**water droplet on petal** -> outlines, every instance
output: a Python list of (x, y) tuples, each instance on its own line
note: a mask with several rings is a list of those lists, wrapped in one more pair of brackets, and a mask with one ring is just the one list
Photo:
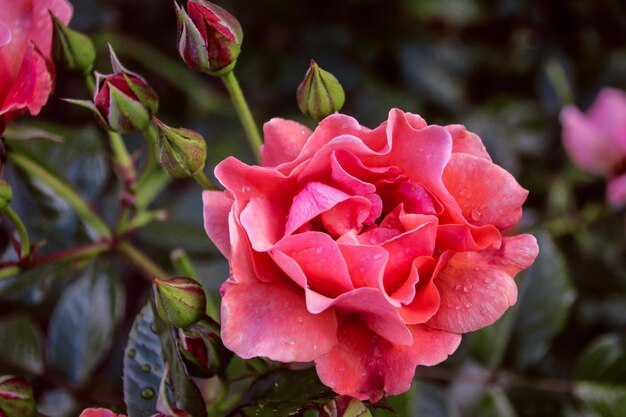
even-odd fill
[(493, 279), (488, 277), (484, 279), (484, 283), (486, 284), (489, 284), (493, 282)]
[(482, 315), (486, 315), (488, 313), (488, 309), (483, 307), (480, 311), (480, 312)]
[(459, 310), (463, 307), (461, 305), (457, 305), (455, 308), (457, 310)]
[(469, 303), (467, 303), (463, 306), (466, 308), (470, 308), (471, 306), (471, 304)]
[(151, 368), (149, 364), (145, 364), (142, 366), (142, 370), (147, 373), (149, 373), (151, 370)]
[(300, 316), (299, 315), (296, 319), (297, 323), (302, 324), (304, 322), (304, 318)]
[(467, 285), (463, 286), (463, 291), (464, 293), (468, 293), (472, 290), (473, 286), (471, 285)]
[(383, 257), (383, 253), (378, 253), (374, 255), (373, 258), (374, 260), (378, 260), (382, 258)]
[(478, 210), (477, 209), (473, 209), (470, 214), (472, 220), (476, 221), (480, 221), (482, 217), (482, 213)]
[(155, 394), (155, 392), (152, 388), (148, 387), (146, 387), (142, 389), (141, 393), (141, 397), (147, 400), (153, 398)]
[(316, 254), (320, 255), (323, 251), (323, 248), (321, 247), (317, 247), (315, 251), (316, 253)]
[(130, 349), (127, 354), (130, 359), (135, 358), (136, 354), (136, 350), (133, 348), (134, 349)]

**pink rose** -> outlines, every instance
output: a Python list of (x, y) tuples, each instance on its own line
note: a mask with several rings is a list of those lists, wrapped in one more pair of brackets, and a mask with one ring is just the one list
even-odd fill
[(502, 236), (517, 224), (522, 214), (522, 205), (528, 194), (507, 171), (492, 163), (479, 137), (459, 125), (430, 127), (421, 117), (395, 109), (390, 112), (388, 121), (372, 131), (346, 115), (335, 114), (321, 121), (314, 132), (296, 122), (273, 118), (264, 128), (263, 166), (249, 166), (231, 157), (219, 164), (215, 172), (226, 192), (207, 191), (203, 194), (205, 231), (230, 262), (231, 276), (222, 286), (222, 337), (225, 345), (243, 358), (261, 356), (283, 362), (314, 362), (321, 381), (338, 393), (377, 402), (382, 396), (401, 393), (408, 390), (417, 365), (436, 365), (457, 349), (462, 334), (494, 323), (517, 299), (514, 275), (531, 265), (539, 251), (533, 235)]
[(96, 408), (88, 408), (90, 409), (85, 409), (80, 415), (79, 417), (126, 417), (126, 416), (119, 414), (114, 413), (108, 409), (100, 408), (94, 409)]
[(598, 95), (587, 114), (581, 113), (579, 109), (573, 106), (567, 106), (561, 111), (562, 135), (563, 144), (573, 162), (583, 170), (593, 174), (604, 176), (608, 180), (607, 197), (610, 203), (616, 206), (623, 205), (626, 201), (626, 94), (619, 90), (611, 88), (605, 88)]
[(50, 95), (53, 85), (53, 66), (51, 61), (52, 23), (48, 13), (49, 10), (65, 23), (69, 22), (72, 12), (72, 5), (66, 0), (0, 0), (0, 70), (0, 134), (9, 122), (27, 110), (33, 115), (38, 114)]

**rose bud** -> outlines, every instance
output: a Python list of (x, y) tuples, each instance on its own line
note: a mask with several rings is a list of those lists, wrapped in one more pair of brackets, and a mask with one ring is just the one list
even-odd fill
[(13, 195), (11, 186), (4, 180), (0, 179), (0, 213), (3, 212), (10, 203), (12, 199)]
[(2, 376), (0, 379), (0, 416), (13, 417), (32, 417), (36, 415), (36, 404), (34, 400), (32, 388), (28, 384), (23, 378), (15, 376)]
[(166, 125), (156, 118), (153, 118), (158, 131), (158, 137), (156, 147), (156, 157), (165, 171), (175, 178), (184, 178), (192, 176), (201, 171), (204, 167), (207, 155), (206, 147), (206, 143), (203, 137), (195, 131), (183, 128), (173, 128)]
[(139, 75), (126, 69), (119, 61), (112, 48), (110, 48), (110, 56), (113, 72), (112, 74), (101, 74), (96, 72), (96, 82), (93, 101), (65, 99), (65, 101), (87, 108), (95, 113), (101, 123), (108, 128), (119, 133), (128, 133), (139, 130), (143, 130), (149, 126), (152, 114), (156, 113), (158, 106), (158, 98), (154, 90), (147, 84), (146, 80)]
[(178, 277), (172, 279), (166, 280), (155, 278), (153, 284), (153, 290), (155, 295), (157, 314), (165, 321), (169, 324), (179, 328), (183, 328), (195, 323), (205, 316), (206, 300), (206, 295), (201, 285), (192, 278)]
[(296, 96), (298, 105), (302, 113), (315, 119), (320, 120), (340, 110), (344, 104), (345, 100), (345, 94), (343, 89), (337, 78), (330, 73), (320, 68), (314, 60), (311, 60), (310, 66), (303, 80), (298, 86)]
[(190, 373), (194, 376), (204, 378), (208, 378), (221, 373), (227, 366), (232, 356), (232, 352), (228, 351), (223, 345), (219, 336), (208, 325), (204, 320), (191, 326), (187, 329), (179, 329), (179, 349), (188, 367)]
[(339, 396), (322, 407), (319, 417), (371, 417), (372, 415), (369, 409), (360, 401), (354, 398), (347, 396)]
[(67, 70), (87, 74), (92, 70), (96, 56), (95, 48), (91, 40), (86, 36), (78, 32), (71, 29), (50, 12), (50, 14), (53, 24), (53, 54), (55, 62), (62, 63)]
[(187, 12), (175, 3), (178, 23), (178, 29), (177, 44), (180, 56), (188, 67), (194, 70), (208, 73), (212, 75), (220, 76), (232, 71), (236, 63), (243, 37), (243, 32), (237, 19), (225, 10), (214, 4), (204, 0), (190, 0), (187, 4)]

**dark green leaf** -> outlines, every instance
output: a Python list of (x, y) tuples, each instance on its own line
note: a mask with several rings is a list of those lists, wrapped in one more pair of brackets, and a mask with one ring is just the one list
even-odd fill
[(127, 408), (129, 417), (150, 417), (156, 412), (157, 395), (164, 367), (162, 355), (161, 341), (156, 331), (153, 312), (150, 302), (147, 302), (137, 316), (133, 324), (125, 351), (124, 362), (124, 398)]
[(65, 291), (54, 311), (50, 322), (49, 333), (49, 342), (47, 348), (47, 357), (51, 368), (67, 379), (74, 386), (83, 384), (111, 346), (115, 328), (124, 310), (124, 300), (123, 289), (114, 277), (104, 269), (93, 265), (85, 271), (83, 276)]
[(576, 366), (575, 375), (578, 381), (575, 390), (576, 394), (591, 411), (598, 417), (620, 417), (626, 415), (626, 337), (622, 335), (610, 334), (599, 339), (586, 349), (580, 357)]
[(476, 415), (482, 417), (516, 417), (517, 415), (513, 407), (504, 393), (500, 390), (493, 389), (485, 391), (479, 402)]
[(524, 368), (537, 362), (546, 354), (554, 338), (563, 328), (575, 297), (575, 292), (569, 281), (569, 277), (563, 257), (548, 235), (541, 233), (538, 237), (540, 251), (539, 256), (533, 265), (523, 276), (520, 286), (519, 306), (516, 315), (512, 339), (513, 354), (519, 367)]
[(0, 320), (0, 361), (35, 374), (42, 374), (44, 367), (42, 341), (42, 336), (40, 331), (36, 324), (31, 321), (28, 317), (21, 315), (17, 315)]

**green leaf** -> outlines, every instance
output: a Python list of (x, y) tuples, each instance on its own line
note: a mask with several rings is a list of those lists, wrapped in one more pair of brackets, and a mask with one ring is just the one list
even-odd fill
[(504, 393), (501, 390), (496, 389), (485, 391), (479, 402), (477, 415), (481, 417), (516, 417), (517, 415), (513, 407)]
[(23, 315), (16, 315), (0, 320), (0, 338), (3, 342), (0, 351), (0, 361), (4, 362), (9, 365), (19, 368), (38, 375), (42, 374), (44, 369), (42, 338), (39, 328), (27, 317)]
[(579, 399), (598, 417), (621, 417), (626, 415), (626, 336), (614, 334), (609, 334), (592, 343), (581, 355), (575, 369), (575, 377), (577, 381), (575, 388), (575, 392)]
[(520, 368), (524, 368), (537, 362), (547, 353), (553, 340), (560, 332), (564, 326), (575, 298), (575, 291), (569, 281), (569, 276), (563, 257), (549, 236), (545, 234), (539, 234), (538, 239), (541, 250), (537, 259), (534, 264), (523, 276), (520, 286), (520, 298), (510, 345), (513, 349), (513, 357)]
[(239, 416), (252, 416), (265, 417), (284, 416), (303, 411), (306, 405), (317, 404), (321, 405), (331, 400), (335, 395), (332, 391), (321, 383), (314, 368), (310, 368), (298, 371), (283, 369), (279, 369), (265, 374), (252, 383), (244, 401), (244, 405), (239, 410)]
[(129, 417), (151, 417), (156, 411), (157, 395), (164, 367), (160, 338), (156, 332), (153, 312), (150, 302), (147, 302), (136, 317), (129, 335), (124, 357), (124, 400), (126, 404)]
[(112, 345), (115, 328), (124, 311), (124, 291), (115, 278), (104, 269), (92, 264), (85, 272), (82, 277), (70, 286), (63, 294), (52, 315), (49, 328), (49, 342), (47, 348), (47, 356), (50, 367), (67, 379), (72, 386), (79, 386), (84, 384)]

